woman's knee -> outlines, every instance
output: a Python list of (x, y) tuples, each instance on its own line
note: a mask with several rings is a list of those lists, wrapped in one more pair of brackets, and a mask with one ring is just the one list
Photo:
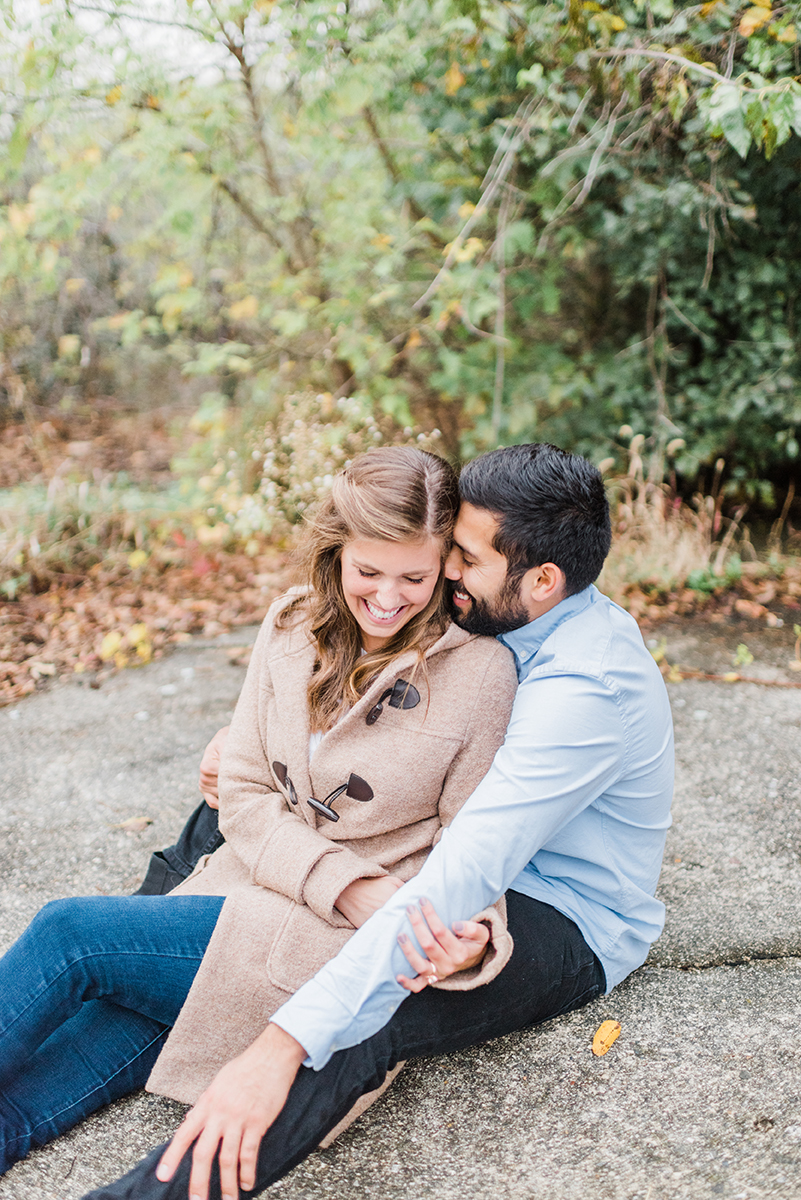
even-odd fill
[(30, 928), (43, 932), (68, 932), (84, 925), (87, 904), (91, 904), (91, 899), (82, 897), (69, 897), (52, 900), (44, 905), (32, 920)]
[(50, 901), (36, 914), (24, 936), (45, 950), (64, 952), (74, 948), (84, 947), (88, 941), (94, 941), (103, 923), (103, 897), (71, 897)]

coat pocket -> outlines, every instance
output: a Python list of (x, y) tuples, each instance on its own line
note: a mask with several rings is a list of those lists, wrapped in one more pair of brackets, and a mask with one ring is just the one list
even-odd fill
[(350, 927), (332, 927), (304, 905), (294, 903), (285, 917), (270, 949), (267, 961), (267, 972), (271, 983), (284, 991), (293, 994), (341, 950), (355, 931)]

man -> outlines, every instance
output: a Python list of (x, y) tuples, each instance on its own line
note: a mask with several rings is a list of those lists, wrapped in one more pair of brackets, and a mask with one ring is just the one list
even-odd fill
[[(213, 1200), (268, 1186), (308, 1154), (363, 1094), (376, 1089), (399, 1061), (454, 1050), (545, 1020), (594, 999), (642, 963), (662, 927), (665, 909), (654, 897), (669, 818), (673, 770), (672, 728), (666, 690), (633, 620), (592, 587), (610, 546), (609, 512), (600, 475), (587, 461), (542, 444), (497, 450), (470, 463), (460, 481), (462, 505), (446, 570), (453, 591), (454, 619), (469, 631), (498, 636), (515, 655), (520, 683), (506, 738), (488, 773), (436, 846), (420, 873), (388, 899), (382, 895), (343, 951), (279, 1010), (255, 1044), (222, 1070), (184, 1122), (167, 1150), (159, 1149), (122, 1181), (91, 1193), (92, 1200), (151, 1197), (206, 1200), (209, 1178)], [(505, 893), (515, 948), (510, 962), (490, 984), (471, 991), (447, 991), (435, 985), (451, 971), (460, 936), (474, 931), (465, 919)], [(419, 974), (415, 980), (398, 981), (410, 962)], [(407, 938), (413, 928), (425, 958)], [(363, 880), (368, 911), (371, 881)]]

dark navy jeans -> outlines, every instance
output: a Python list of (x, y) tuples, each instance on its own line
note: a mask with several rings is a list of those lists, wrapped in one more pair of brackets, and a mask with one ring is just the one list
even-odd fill
[(23, 935), (0, 960), (0, 1174), (35, 1147), (44, 1145), (95, 1110), (143, 1086), (188, 993), (221, 911), (224, 898), (202, 896), (168, 897), (159, 896), (99, 897), (58, 900), (44, 906)]
[[(455, 1051), (541, 1022), (587, 1003), (606, 989), (603, 968), (574, 923), (550, 906), (511, 891), (507, 895), (509, 926), (516, 947), (504, 970), (487, 985), (463, 993), (428, 989), (405, 1000), (385, 1028), (361, 1045), (336, 1053), (321, 1071), (300, 1070), (281, 1114), (261, 1142), (254, 1195), (280, 1178), (315, 1149), (321, 1140), (348, 1112), (359, 1097), (381, 1085), (387, 1073), (401, 1060)], [(122, 1179), (92, 1191), (83, 1200), (187, 1200), (191, 1156), (186, 1154), (170, 1183), (159, 1183), (154, 1172), (165, 1147), (161, 1146)], [(210, 1192), (211, 1200), (220, 1200), (219, 1178), (215, 1164)]]

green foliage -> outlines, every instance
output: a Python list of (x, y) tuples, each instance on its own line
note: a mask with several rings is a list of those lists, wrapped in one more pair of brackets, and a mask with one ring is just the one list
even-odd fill
[[(441, 430), (447, 451), (468, 454), (500, 442), (547, 438), (598, 458), (626, 456), (616, 434), (623, 423), (646, 435), (657, 475), (668, 443), (685, 442), (673, 465), (680, 478), (702, 482), (722, 456), (729, 493), (763, 501), (799, 462), (801, 383), (798, 328), (801, 123), (800, 2), (743, 10), (726, 0), (692, 6), (667, 0), (568, 0), (567, 5), (529, 0), (388, 0), (384, 3), (177, 0), (157, 10), (112, 0), (106, 16), (56, 0), (35, 10), (0, 0), (0, 140), (0, 383), (10, 407), (80, 403), (108, 393), (143, 403), (158, 389), (213, 393), (219, 415), (238, 408), (256, 428), (278, 421), (290, 395), (332, 395), (330, 423), (349, 433), (337, 399), (356, 395), (376, 421)], [(242, 424), (221, 415), (221, 438), (234, 437)], [(251, 467), (239, 486), (259, 490), (260, 476)]]
[[(400, 427), (390, 416), (376, 416), (367, 397), (332, 398), (331, 394), (299, 394), (287, 396), (275, 418), (260, 428), (251, 429), (245, 452), (225, 447), (219, 432), (225, 429), (225, 410), (209, 395), (195, 420), (197, 430), (208, 433), (203, 457), (179, 464), (185, 483), (194, 482), (196, 507), (206, 513), (206, 537), (209, 541), (246, 540), (257, 534), (266, 534), (275, 539), (285, 539), (311, 506), (327, 492), (335, 473), (356, 455), (378, 445), (414, 444), (435, 451), (442, 435), (436, 429), (428, 435), (413, 427)], [(198, 471), (199, 462), (208, 467), (202, 475)], [(202, 427), (198, 423), (202, 413), (206, 413)]]
[(738, 555), (732, 554), (728, 559), (723, 573), (718, 575), (710, 565), (693, 571), (687, 577), (686, 584), (690, 589), (704, 593), (711, 594), (729, 588), (738, 583), (742, 576), (742, 564)]
[(25, 590), (42, 590), (58, 575), (78, 577), (111, 555), (126, 555), (177, 530), (191, 531), (197, 522), (196, 511), (180, 496), (177, 488), (156, 491), (136, 488), (123, 478), (104, 480), (99, 484), (56, 477), (49, 485), (31, 484), (0, 491), (0, 593), (12, 601)]

